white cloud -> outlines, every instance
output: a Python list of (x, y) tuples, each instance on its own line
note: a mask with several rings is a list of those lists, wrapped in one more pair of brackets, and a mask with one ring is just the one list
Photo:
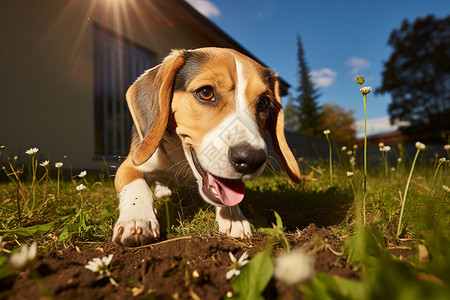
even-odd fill
[(365, 59), (360, 57), (351, 57), (347, 60), (346, 65), (351, 68), (352, 68), (351, 71), (352, 74), (356, 74), (363, 70), (364, 70), (370, 67), (371, 65), (371, 63)]
[(206, 17), (217, 17), (220, 15), (220, 11), (218, 7), (213, 3), (211, 1), (205, 0), (186, 0), (189, 4)]
[(313, 82), (315, 84), (319, 87), (327, 87), (331, 86), (334, 82), (336, 78), (337, 74), (337, 72), (329, 68), (324, 68), (320, 70), (313, 70), (308, 74), (310, 75)]
[[(388, 132), (392, 131), (397, 130), (399, 126), (404, 126), (409, 124), (406, 122), (400, 122), (393, 125), (390, 124), (390, 120), (389, 116), (384, 116), (386, 117), (382, 117), (370, 119), (367, 120), (367, 134), (369, 135), (384, 132)], [(358, 120), (357, 122), (356, 120), (357, 137), (359, 138), (364, 137), (364, 120)]]

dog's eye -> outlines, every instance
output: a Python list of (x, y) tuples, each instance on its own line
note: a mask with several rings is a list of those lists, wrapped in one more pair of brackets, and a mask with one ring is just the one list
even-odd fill
[(196, 97), (201, 101), (213, 101), (215, 100), (214, 95), (214, 91), (212, 87), (210, 86), (205, 86), (203, 87), (202, 87), (196, 91)]
[(257, 105), (256, 107), (258, 112), (261, 113), (266, 113), (269, 108), (271, 101), (271, 99), (270, 98), (266, 96), (262, 96), (257, 103)]

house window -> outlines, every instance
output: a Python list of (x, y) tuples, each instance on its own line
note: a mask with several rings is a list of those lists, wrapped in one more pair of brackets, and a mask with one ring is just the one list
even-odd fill
[(156, 59), (155, 54), (144, 49), (97, 26), (94, 26), (94, 88), (95, 132), (95, 156), (113, 159), (127, 154), (129, 150), (132, 121), (125, 98), (125, 94), (129, 86), (147, 69), (155, 65)]

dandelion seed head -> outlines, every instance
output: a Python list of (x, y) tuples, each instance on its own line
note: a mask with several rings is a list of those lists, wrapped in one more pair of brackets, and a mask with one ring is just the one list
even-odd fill
[(284, 253), (277, 257), (275, 261), (274, 274), (275, 278), (283, 282), (288, 285), (291, 285), (305, 283), (311, 279), (315, 275), (314, 266), (314, 259), (310, 256), (306, 254), (301, 250), (295, 250), (288, 253)]
[(426, 147), (425, 144), (422, 143), (418, 141), (418, 142), (415, 143), (415, 147), (420, 150), (425, 150)]

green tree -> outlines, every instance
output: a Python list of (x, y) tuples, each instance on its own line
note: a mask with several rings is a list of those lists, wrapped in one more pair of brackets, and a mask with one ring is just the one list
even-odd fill
[(421, 132), (425, 131), (436, 132), (450, 129), (450, 16), (442, 19), (437, 19), (431, 15), (424, 18), (420, 18), (411, 23), (404, 19), (401, 28), (392, 30), (388, 43), (393, 48), (393, 52), (388, 60), (384, 64), (383, 78), (382, 85), (375, 92), (380, 93), (390, 93), (393, 98), (388, 110), (392, 124), (401, 121), (408, 121), (410, 125), (402, 128), (404, 132)]
[(320, 114), (320, 117), (322, 121), (321, 127), (319, 129), (322, 131), (328, 129), (332, 129), (333, 138), (337, 143), (345, 145), (350, 145), (356, 141), (356, 121), (354, 117), (354, 109), (346, 110), (342, 107), (336, 104), (329, 103), (322, 106)]
[(299, 125), (298, 110), (294, 103), (294, 99), (292, 95), (292, 94), (289, 93), (288, 98), (288, 100), (284, 108), (285, 124), (285, 128), (290, 130), (293, 131), (299, 131)]
[(310, 76), (309, 68), (306, 62), (302, 42), (299, 34), (297, 37), (298, 53), (299, 75), (299, 82), (300, 84), (297, 90), (300, 93), (294, 102), (298, 113), (299, 127), (298, 131), (310, 136), (320, 136), (320, 120), (318, 104), (316, 100), (319, 96)]

